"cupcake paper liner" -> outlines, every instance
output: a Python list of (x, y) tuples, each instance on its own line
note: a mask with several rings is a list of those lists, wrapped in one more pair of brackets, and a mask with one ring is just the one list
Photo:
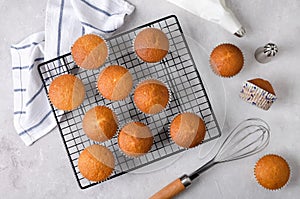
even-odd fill
[(245, 64), (245, 57), (243, 51), (238, 47), (242, 53), (243, 58), (244, 62), (242, 67), (240, 71), (236, 74), (231, 76), (221, 76), (221, 75), (217, 73), (218, 72), (214, 70), (210, 62), (210, 57), (213, 51), (218, 47), (222, 45), (224, 45), (228, 44), (233, 45), (237, 47), (235, 44), (224, 42), (226, 43), (221, 43), (216, 46), (211, 50), (208, 62), (209, 62), (210, 67), (213, 72), (213, 73), (222, 78), (227, 78), (229, 79), (235, 76), (236, 76), (242, 71)]
[[(285, 159), (281, 156), (276, 154), (272, 154), (272, 153), (270, 154), (266, 154), (257, 160), (255, 164), (253, 172), (256, 183), (257, 184), (265, 190), (269, 191), (276, 192), (286, 187), (290, 182), (292, 176), (292, 172), (291, 168), (286, 160), (287, 159)], [(281, 187), (277, 189), (269, 189), (260, 184), (257, 178), (256, 177), (256, 168), (258, 161), (263, 157), (268, 155), (275, 155), (280, 157), (284, 159), (287, 163), (290, 173), (288, 181)]]
[(251, 83), (252, 82), (244, 81), (242, 89), (240, 93), (240, 98), (247, 102), (256, 106), (262, 109), (267, 110), (271, 107), (272, 104), (276, 101), (277, 97), (271, 93), (270, 93)]
[[(166, 82), (162, 80), (154, 77), (147, 77), (149, 78), (144, 78), (138, 82), (134, 88), (133, 95), (133, 101), (134, 105), (139, 112), (145, 114), (147, 116), (151, 116), (159, 114), (164, 111), (169, 107), (171, 100), (171, 91), (169, 85), (165, 83)], [(166, 87), (168, 91), (169, 97), (168, 101), (166, 105), (162, 110), (157, 113), (153, 114), (146, 113), (139, 109), (139, 108), (136, 104), (134, 100), (134, 93), (136, 89), (137, 89), (139, 85), (145, 81), (149, 81), (147, 80), (156, 80), (160, 82)]]

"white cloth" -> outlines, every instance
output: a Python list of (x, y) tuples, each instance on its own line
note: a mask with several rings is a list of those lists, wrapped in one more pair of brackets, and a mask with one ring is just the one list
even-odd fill
[(48, 0), (46, 12), (45, 31), (39, 32), (29, 36), (19, 43), (11, 46), (12, 65), (12, 69), (14, 93), (14, 125), (18, 134), (25, 143), (28, 146), (51, 131), (56, 125), (56, 121), (51, 109), (39, 75), (37, 66), (42, 62), (70, 52), (71, 46), (78, 37), (84, 34), (91, 33), (99, 34), (106, 38), (113, 34), (124, 22), (125, 15), (130, 15), (134, 10), (134, 6), (123, 0)]

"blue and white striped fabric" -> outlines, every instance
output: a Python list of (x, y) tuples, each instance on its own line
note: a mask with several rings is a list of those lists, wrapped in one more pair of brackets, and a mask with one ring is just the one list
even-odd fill
[(37, 66), (44, 61), (51, 59), (69, 52), (71, 46), (78, 37), (84, 34), (89, 33), (99, 34), (107, 38), (112, 34), (124, 23), (124, 19), (126, 15), (130, 15), (134, 10), (134, 6), (123, 0), (48, 0), (46, 12), (45, 31), (36, 33), (28, 37), (19, 43), (11, 46), (12, 66), (12, 70), (14, 89), (14, 124), (17, 132), (26, 145), (30, 145), (56, 127), (56, 122), (51, 110), (46, 94), (43, 90), (42, 83), (39, 76)]

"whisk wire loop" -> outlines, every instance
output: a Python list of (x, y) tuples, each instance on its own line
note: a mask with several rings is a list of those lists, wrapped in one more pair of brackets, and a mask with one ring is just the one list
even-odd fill
[(223, 142), (219, 148), (217, 152), (210, 161), (205, 164), (189, 175), (190, 179), (194, 179), (198, 177), (201, 173), (207, 170), (211, 167), (219, 163), (222, 163), (240, 159), (250, 156), (259, 152), (265, 148), (268, 145), (270, 137), (270, 128), (268, 124), (264, 120), (257, 118), (251, 118), (243, 121), (236, 126), (228, 135)]
[(265, 148), (268, 144), (270, 137), (270, 129), (268, 125), (264, 120), (257, 118), (252, 118), (245, 120), (238, 124), (229, 134), (221, 145), (218, 151), (214, 157), (214, 161), (219, 163), (231, 161), (240, 159), (254, 154), (259, 152)]

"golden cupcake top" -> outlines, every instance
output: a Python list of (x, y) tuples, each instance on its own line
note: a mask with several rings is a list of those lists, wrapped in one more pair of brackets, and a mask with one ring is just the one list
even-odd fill
[(116, 134), (118, 127), (118, 122), (117, 117), (113, 111), (109, 108), (104, 106), (97, 106), (93, 108), (89, 110), (88, 110), (84, 116), (82, 124), (83, 130), (87, 136), (91, 139), (95, 141), (100, 142), (106, 141), (110, 139)]
[(173, 141), (178, 145), (185, 148), (191, 148), (196, 146), (200, 144), (204, 139), (206, 131), (206, 127), (204, 121), (197, 115), (193, 113), (187, 113), (189, 112), (185, 113), (182, 113), (177, 115), (172, 121), (170, 127), (170, 135)]
[(137, 107), (143, 112), (147, 114), (156, 114), (163, 110), (167, 105), (169, 101), (169, 93), (168, 89), (166, 85), (160, 81), (155, 79), (150, 79), (148, 80), (142, 81), (137, 87), (134, 92), (134, 102)]
[(214, 48), (210, 55), (210, 64), (213, 71), (218, 75), (222, 77), (231, 77), (239, 73), (241, 70), (244, 64), (244, 58), (241, 50), (236, 46), (232, 44), (221, 44)]
[(50, 83), (48, 96), (51, 102), (55, 107), (61, 110), (70, 111), (76, 108), (83, 102), (85, 95), (85, 89), (83, 84), (81, 80), (75, 76), (70, 74), (64, 74), (57, 77)]
[(142, 30), (142, 31), (138, 33), (134, 41), (134, 49), (136, 53), (143, 61), (147, 62), (152, 63), (160, 61), (167, 55), (169, 48), (169, 41), (165, 33), (162, 31), (156, 28), (147, 28)]
[(150, 129), (148, 126), (141, 122), (131, 122), (127, 124), (120, 130), (118, 137), (118, 144), (123, 153), (131, 157), (137, 157), (145, 154), (151, 149), (153, 142), (154, 139)]
[(115, 160), (113, 154), (108, 148), (101, 145), (95, 144), (84, 149), (80, 154), (78, 161), (78, 167), (81, 174), (88, 180), (97, 182), (106, 180), (112, 173), (114, 169), (115, 165)]
[(96, 69), (103, 65), (105, 62), (108, 55), (108, 48), (103, 38), (97, 35), (93, 34), (87, 34), (78, 38), (74, 43), (71, 49), (71, 53), (74, 60), (77, 65), (82, 68), (87, 69)]
[(280, 156), (278, 155), (272, 154), (268, 154), (270, 155), (266, 155), (259, 159), (255, 166), (254, 171), (255, 176), (258, 183), (265, 188), (271, 190), (276, 190), (281, 188), (285, 185), (286, 185), (289, 179), (290, 175), (290, 169), (288, 164), (286, 160)]
[(107, 67), (99, 74), (99, 76), (97, 82), (97, 86), (98, 90), (102, 95), (104, 97), (107, 99), (115, 101), (118, 100), (122, 100), (126, 98), (130, 93), (132, 89), (133, 85), (133, 81), (132, 76), (128, 69), (122, 66), (116, 65), (111, 65)]

